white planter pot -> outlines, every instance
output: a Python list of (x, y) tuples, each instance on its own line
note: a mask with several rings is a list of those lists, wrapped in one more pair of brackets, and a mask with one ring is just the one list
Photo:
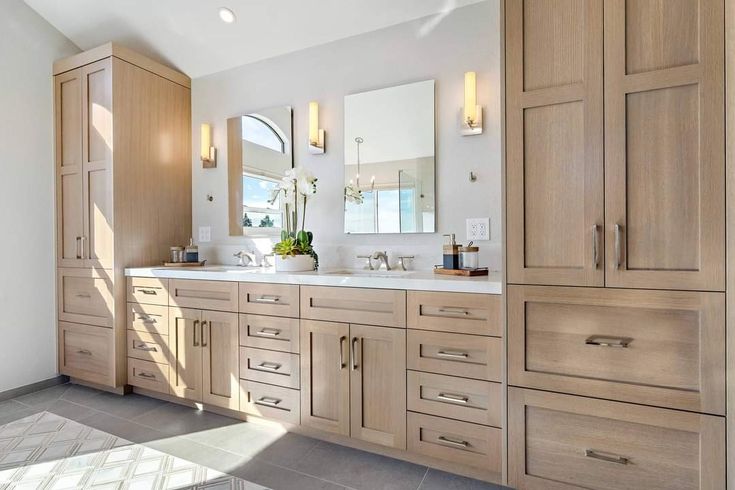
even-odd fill
[(314, 258), (308, 255), (304, 255), (286, 256), (285, 258), (279, 255), (276, 255), (275, 260), (275, 268), (277, 272), (306, 272), (315, 270), (315, 265)]

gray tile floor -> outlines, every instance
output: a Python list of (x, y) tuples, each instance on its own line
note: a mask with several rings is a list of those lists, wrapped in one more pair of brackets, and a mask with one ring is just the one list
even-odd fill
[(133, 394), (122, 397), (76, 385), (64, 384), (0, 403), (0, 425), (45, 410), (126, 439), (276, 490), (344, 489), (369, 490), (498, 490), (502, 487), (446, 473), (418, 465), (324, 442), (283, 431), (278, 428), (249, 423)]

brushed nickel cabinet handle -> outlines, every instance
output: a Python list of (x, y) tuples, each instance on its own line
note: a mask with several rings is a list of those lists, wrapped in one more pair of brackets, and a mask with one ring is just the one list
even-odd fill
[(358, 338), (357, 337), (353, 337), (351, 343), (351, 352), (352, 364), (351, 369), (354, 371), (358, 369), (357, 356), (356, 346), (358, 342)]
[(92, 296), (88, 293), (79, 293), (75, 295), (77, 298), (90, 299), (91, 297)]
[(79, 349), (81, 350), (77, 350), (77, 354), (89, 356), (92, 356), (92, 352), (86, 349)]
[(442, 313), (453, 315), (464, 316), (469, 316), (470, 312), (467, 310), (463, 308), (455, 307), (440, 307), (438, 311)]
[(157, 291), (153, 289), (140, 289), (140, 288), (136, 290), (142, 294), (149, 295), (157, 295)]
[(614, 337), (608, 336), (594, 335), (585, 339), (585, 344), (589, 345), (605, 347), (622, 348), (628, 348), (630, 343), (634, 339), (626, 337)]
[(144, 372), (141, 372), (136, 375), (139, 377), (150, 379), (156, 379), (156, 377), (155, 375)]
[(438, 436), (437, 441), (443, 444), (449, 445), (466, 449), (470, 446), (470, 442), (462, 440), (457, 440), (444, 436)]
[(134, 343), (133, 347), (135, 350), (139, 350), (147, 352), (156, 352), (159, 350), (155, 347), (150, 347), (144, 342), (136, 342), (138, 343)]
[(198, 348), (199, 344), (199, 343), (197, 339), (197, 327), (199, 326), (200, 322), (199, 320), (194, 320), (193, 325), (193, 346)]
[(253, 299), (253, 302), (258, 303), (274, 304), (279, 302), (280, 300), (280, 296), (268, 296), (264, 295)]
[(209, 337), (211, 332), (211, 327), (210, 322), (206, 321), (202, 321), (201, 326), (201, 343), (202, 347), (207, 347), (210, 340)]
[(87, 258), (87, 255), (85, 250), (85, 246), (87, 237), (86, 236), (82, 236), (80, 237), (81, 245), (81, 258), (83, 259)]
[(262, 405), (272, 407), (277, 407), (281, 402), (282, 404), (282, 400), (280, 399), (264, 396), (255, 401), (256, 406), (257, 405)]
[(618, 269), (621, 267), (622, 258), (621, 260), (622, 252), (622, 242), (621, 238), (622, 230), (622, 226), (619, 224), (615, 224), (614, 231), (615, 229), (615, 239), (614, 243), (615, 253), (615, 268)]
[(77, 236), (76, 239), (75, 247), (76, 259), (82, 259), (82, 254), (80, 250), (81, 248), (81, 237)]
[(469, 354), (465, 352), (456, 351), (441, 350), (437, 352), (437, 356), (442, 357), (456, 359), (465, 359), (469, 358)]
[(439, 393), (436, 398), (439, 400), (451, 402), (456, 403), (467, 404), (469, 401), (469, 397), (466, 396), (447, 393)]
[(599, 265), (599, 226), (595, 223), (592, 228), (592, 241), (593, 263), (594, 269), (598, 269)]
[(269, 371), (273, 371), (274, 372), (279, 370), (282, 366), (282, 364), (264, 361), (257, 366), (263, 370)]
[(279, 329), (264, 328), (256, 332), (256, 335), (267, 337), (276, 337), (280, 334), (281, 330)]
[(346, 363), (344, 361), (344, 344), (347, 338), (346, 336), (341, 336), (339, 340), (339, 349), (340, 353), (339, 362), (339, 368), (340, 370), (345, 368), (346, 367)]
[(152, 318), (150, 315), (146, 314), (137, 313), (138, 318), (144, 323), (148, 323), (153, 324), (158, 323), (156, 319)]
[(590, 449), (585, 449), (585, 456), (594, 459), (617, 464), (626, 465), (630, 462), (630, 459), (616, 454), (602, 452)]

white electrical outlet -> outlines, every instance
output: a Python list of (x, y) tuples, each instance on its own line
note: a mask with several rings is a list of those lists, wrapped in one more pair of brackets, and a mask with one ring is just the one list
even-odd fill
[(468, 218), (466, 221), (466, 239), (469, 241), (485, 241), (490, 240), (490, 218)]
[(199, 240), (197, 240), (201, 243), (206, 243), (211, 241), (211, 227), (207, 226), (200, 226), (199, 229)]

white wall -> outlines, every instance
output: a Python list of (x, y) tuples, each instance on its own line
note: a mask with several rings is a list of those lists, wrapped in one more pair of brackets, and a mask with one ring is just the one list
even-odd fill
[[(240, 249), (268, 250), (270, 240), (228, 236), (226, 119), (265, 107), (290, 104), (294, 109), (294, 144), (295, 162), (312, 170), (318, 178), (318, 193), (309, 206), (306, 227), (314, 232), (316, 248), (324, 267), (357, 266), (356, 254), (381, 249), (394, 256), (399, 253), (418, 255), (414, 268), (427, 269), (441, 260), (442, 233), (457, 233), (460, 242), (465, 242), (465, 218), (490, 217), (492, 241), (480, 243), (482, 263), (498, 270), (501, 264), (501, 146), (499, 0), (489, 0), (451, 12), (447, 16), (422, 19), (192, 80), (193, 154), (193, 222), (195, 235), (199, 226), (211, 226), (212, 243), (200, 244), (202, 256), (215, 263), (234, 263), (232, 253)], [(436, 79), (437, 132), (436, 137), (437, 192), (437, 233), (425, 235), (344, 235), (343, 230), (343, 108), (345, 95), (427, 79)], [(478, 103), (484, 106), (485, 131), (481, 136), (462, 137), (458, 131), (463, 95), (463, 73), (476, 70), (478, 81)], [(320, 102), (320, 126), (326, 130), (326, 155), (308, 155), (308, 103), (311, 99)], [(198, 127), (203, 122), (213, 123), (214, 143), (218, 148), (218, 169), (202, 169), (198, 157)], [(470, 170), (478, 175), (477, 183), (469, 183)], [(205, 199), (210, 193), (215, 197), (211, 203)]]
[(0, 230), (0, 256), (2, 260), (2, 273), (0, 277), (0, 310), (2, 314), (0, 325), (0, 392), (53, 377), (57, 374), (55, 319), (53, 104), (52, 62), (56, 59), (76, 53), (80, 50), (20, 0), (2, 0), (0, 16)]

